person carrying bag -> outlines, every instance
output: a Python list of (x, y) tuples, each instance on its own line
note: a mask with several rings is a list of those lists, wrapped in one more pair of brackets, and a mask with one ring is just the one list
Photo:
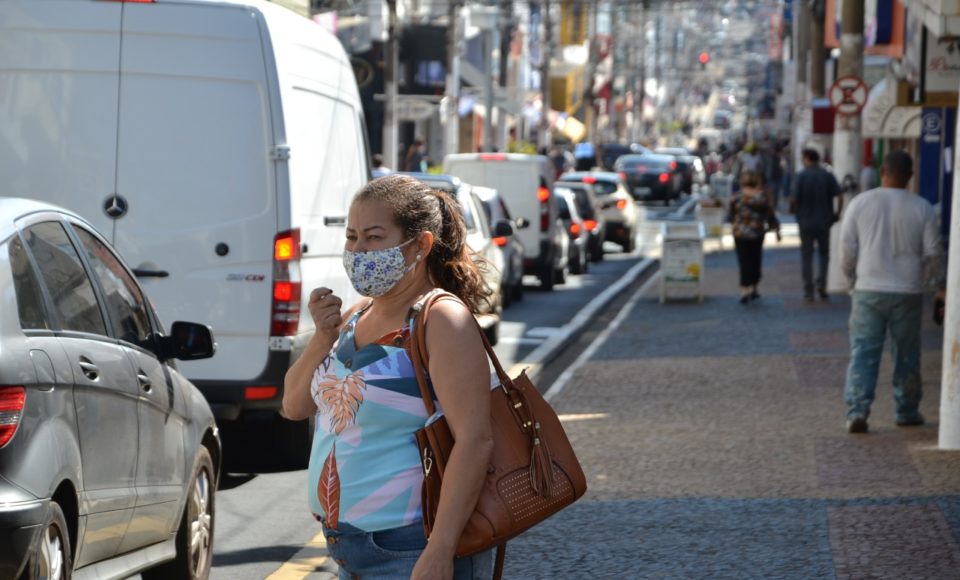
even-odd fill
[[(586, 490), (585, 476), (557, 415), (524, 373), (512, 380), (504, 370), (488, 340), (477, 323), (477, 329), (500, 383), (490, 391), (491, 418), (493, 425), (494, 449), (479, 500), (465, 527), (457, 545), (456, 555), (460, 558), (497, 547), (494, 580), (501, 578), (507, 541), (576, 501)], [(453, 439), (445, 418), (437, 412), (427, 381), (426, 325), (430, 308), (442, 299), (458, 300), (448, 293), (435, 293), (426, 300), (417, 316), (412, 338), (411, 359), (415, 367), (419, 388), (430, 419), (425, 427), (415, 433), (422, 457), (424, 476), (422, 495), (424, 532), (429, 538), (436, 513), (447, 460), (453, 445)]]

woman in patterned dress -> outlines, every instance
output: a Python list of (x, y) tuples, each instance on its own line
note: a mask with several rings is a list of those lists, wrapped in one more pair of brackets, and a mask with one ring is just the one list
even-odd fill
[[(373, 181), (358, 192), (351, 205), (346, 230), (344, 265), (356, 290), (366, 298), (341, 313), (341, 301), (327, 288), (312, 290), (308, 305), (317, 331), (286, 375), (283, 408), (286, 417), (297, 421), (315, 416), (316, 426), (308, 476), (308, 497), (314, 515), (322, 522), (329, 555), (340, 565), (340, 578), (389, 579), (475, 579), (491, 577), (491, 552), (458, 559), (453, 551), (478, 498), (492, 452), (488, 361), (473, 315), (487, 296), (485, 284), (465, 244), (466, 232), (456, 203), (449, 195), (433, 190), (409, 176), (391, 175)], [(429, 421), (407, 350), (416, 306), (437, 289), (453, 293), (460, 301), (440, 300), (431, 310), (426, 332), (428, 372), (434, 396), (456, 439), (445, 473), (438, 511), (429, 541), (424, 535), (420, 498), (422, 471), (414, 432)]]
[(780, 225), (775, 214), (770, 197), (764, 189), (763, 178), (760, 173), (753, 171), (743, 171), (740, 180), (741, 191), (730, 203), (730, 215), (740, 275), (740, 303), (744, 304), (759, 298), (758, 286), (762, 273), (762, 245), (767, 231), (775, 231), (779, 242), (781, 238)]

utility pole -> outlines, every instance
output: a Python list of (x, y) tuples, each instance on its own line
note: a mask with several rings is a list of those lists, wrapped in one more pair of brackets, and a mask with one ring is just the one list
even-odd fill
[(552, 24), (550, 14), (550, 8), (551, 0), (543, 0), (543, 17), (544, 34), (542, 43), (541, 68), (540, 75), (542, 102), (541, 116), (538, 129), (540, 146), (548, 148), (552, 145), (552, 137), (550, 133), (549, 112), (551, 108), (550, 63), (552, 52)]
[(795, 106), (803, 106), (807, 101), (807, 78), (809, 38), (809, 12), (808, 3), (804, 1), (793, 3), (795, 20), (793, 32), (795, 69)]
[(584, 91), (584, 99), (589, 116), (588, 141), (596, 146), (597, 140), (598, 118), (595, 100), (595, 88), (599, 54), (599, 44), (597, 39), (598, 13), (598, 1), (592, 1), (591, 6), (588, 41), (588, 79)]
[(639, 23), (638, 29), (639, 51), (638, 79), (634, 91), (635, 96), (634, 107), (635, 112), (634, 117), (634, 124), (631, 139), (632, 143), (640, 141), (642, 134), (646, 79), (646, 31), (647, 17), (650, 7), (650, 0), (644, 0), (639, 8), (639, 14), (637, 19)]
[(618, 114), (616, 108), (616, 89), (619, 70), (618, 47), (618, 42), (620, 42), (622, 35), (620, 34), (621, 18), (624, 8), (614, 1), (611, 7), (611, 36), (610, 41), (611, 63), (611, 81), (610, 96), (608, 100), (608, 120), (613, 142), (618, 142), (620, 137), (618, 126)]
[[(960, 172), (955, 169), (954, 174), (952, 205), (950, 215), (951, 223), (947, 267), (946, 308), (943, 326), (944, 330), (943, 344), (942, 371), (938, 445), (941, 450), (960, 450), (960, 358), (957, 345), (960, 345), (960, 193)], [(960, 148), (956, 148), (954, 155), (954, 169), (960, 161)]]
[(485, 110), (483, 144), (483, 150), (489, 152), (494, 150), (493, 124), (494, 102), (493, 81), (494, 77), (493, 62), (493, 36), (497, 23), (497, 11), (495, 7), (485, 6), (477, 10), (483, 10), (482, 36), (484, 63), (484, 104)]
[(826, 53), (824, 31), (825, 7), (825, 0), (813, 0), (810, 9), (810, 69), (809, 78), (811, 97), (815, 99), (823, 98), (826, 94), (825, 79), (825, 69)]
[(387, 40), (384, 67), (385, 87), (383, 142), (384, 164), (394, 170), (404, 169), (398, 165), (398, 146), (399, 136), (396, 112), (398, 96), (398, 84), (397, 80), (398, 62), (397, 7), (397, 0), (387, 0), (388, 14)]
[[(501, 27), (499, 73), (499, 85), (502, 89), (502, 94), (506, 97), (509, 80), (511, 51), (513, 42), (514, 21), (513, 14), (513, 0), (501, 0), (500, 7), (500, 19)], [(508, 139), (508, 126), (505, 109), (501, 107), (498, 113), (498, 141), (505, 150)]]
[[(854, 115), (837, 115), (833, 137), (832, 150), (834, 175), (841, 184), (858, 181), (862, 159), (861, 117), (858, 113)], [(841, 48), (838, 64), (838, 78), (847, 76), (863, 79), (863, 39), (865, 4), (864, 0), (843, 0), (842, 15)], [(838, 258), (830, 261), (827, 283), (828, 291), (846, 291), (846, 283)], [(839, 227), (833, 227), (831, 234), (831, 255), (839, 257)], [(853, 192), (842, 192), (843, 202), (849, 202)]]
[(445, 122), (444, 149), (445, 155), (459, 153), (459, 108), (460, 86), (460, 21), (462, 0), (449, 0), (448, 13), (447, 46), (447, 70), (445, 88), (445, 101), (446, 109), (444, 117)]

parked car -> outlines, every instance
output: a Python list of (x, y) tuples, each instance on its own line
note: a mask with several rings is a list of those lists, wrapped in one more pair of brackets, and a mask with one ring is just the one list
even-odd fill
[(629, 155), (620, 157), (615, 166), (616, 171), (621, 173), (629, 191), (637, 201), (647, 202), (652, 201), (659, 201), (666, 205), (679, 196), (681, 189), (682, 176), (677, 172), (677, 163), (671, 156), (652, 154), (644, 155)]
[(511, 224), (504, 222), (491, 225), (486, 216), (479, 198), (474, 191), (474, 187), (453, 176), (421, 173), (405, 173), (422, 181), (431, 187), (448, 193), (457, 201), (467, 232), (467, 244), (472, 251), (483, 258), (485, 262), (480, 265), (484, 280), (491, 293), (488, 304), (488, 308), (477, 315), (477, 319), (492, 345), (497, 345), (503, 305), (503, 288), (504, 256), (503, 252), (494, 239), (498, 237), (513, 236), (514, 232)]
[(602, 169), (605, 171), (612, 171), (615, 164), (618, 158), (624, 155), (635, 154), (644, 154), (652, 152), (648, 148), (636, 143), (630, 144), (612, 143), (608, 143), (600, 146), (601, 152)]
[(602, 261), (604, 252), (603, 246), (605, 226), (606, 226), (599, 203), (594, 195), (592, 186), (587, 184), (568, 181), (559, 181), (554, 186), (554, 193), (561, 188), (570, 192), (576, 205), (576, 212), (583, 221), (583, 230), (582, 234), (587, 240), (587, 255), (589, 260), (595, 262)]
[(0, 194), (44, 200), (83, 214), (122, 251), (165, 319), (204, 320), (217, 329), (220, 357), (183, 363), (182, 371), (203, 391), (223, 428), (254, 426), (258, 438), (278, 442), (276, 453), (286, 465), (307, 465), (313, 432), (308, 421), (292, 422), (280, 418), (284, 374), (315, 332), (306, 304), (313, 287), (328, 286), (348, 304), (359, 299), (340, 264), (349, 201), (370, 176), (362, 108), (350, 60), (335, 36), (282, 6), (257, 0), (124, 2), (7, 0), (0, 3), (0, 85), (4, 88), (3, 126), (16, 129), (0, 132), (0, 149), (19, 153), (0, 155)]
[(569, 240), (569, 270), (571, 274), (580, 275), (587, 273), (588, 269), (588, 262), (589, 244), (584, 221), (577, 211), (577, 203), (572, 189), (567, 187), (555, 188), (555, 194), (558, 201), (560, 216), (563, 221), (566, 233)]
[(699, 157), (689, 152), (686, 148), (680, 147), (665, 147), (656, 149), (656, 153), (673, 156), (677, 164), (677, 170), (682, 174), (682, 191), (688, 193), (692, 193), (694, 184), (703, 184), (705, 179), (703, 163)]
[[(493, 237), (493, 243), (500, 247), (503, 253), (503, 287), (501, 291), (502, 301), (505, 308), (515, 301), (523, 300), (523, 265), (524, 247), (518, 235), (513, 235)], [(510, 224), (515, 231), (527, 228), (531, 224), (524, 218), (513, 218), (504, 200), (495, 189), (477, 186), (472, 189), (479, 198), (487, 218), (488, 223), (497, 224), (502, 222)]]
[(639, 212), (632, 195), (628, 192), (624, 181), (618, 173), (608, 172), (582, 172), (565, 174), (561, 178), (561, 182), (580, 182), (590, 185), (600, 205), (605, 224), (604, 240), (619, 244), (626, 253), (634, 251), (639, 217)]
[(191, 382), (183, 376), (174, 360), (210, 359), (216, 349), (210, 329), (200, 323), (174, 322), (168, 335), (131, 270), (92, 225), (75, 214), (52, 205), (24, 199), (0, 198), (0, 288), (6, 304), (0, 312), (0, 578), (85, 578), (122, 578), (141, 572), (144, 579), (207, 578), (212, 561), (216, 490), (220, 465), (221, 444), (211, 408)]
[(456, 176), (469, 183), (496, 189), (506, 201), (516, 217), (522, 217), (535, 226), (515, 232), (525, 248), (524, 273), (538, 276), (543, 290), (552, 290), (555, 283), (562, 278), (567, 265), (565, 259), (563, 225), (557, 214), (557, 205), (551, 194), (551, 188), (554, 181), (554, 167), (546, 156), (499, 153), (448, 154), (444, 160), (444, 173)]

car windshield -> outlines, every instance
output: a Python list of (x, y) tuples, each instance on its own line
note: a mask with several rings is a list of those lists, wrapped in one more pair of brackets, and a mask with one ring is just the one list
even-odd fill
[(617, 184), (613, 182), (597, 180), (593, 185), (594, 192), (598, 195), (608, 195), (617, 192)]
[(669, 160), (653, 157), (646, 157), (644, 158), (633, 158), (621, 159), (621, 166), (624, 170), (641, 172), (652, 171), (658, 171), (668, 168)]

